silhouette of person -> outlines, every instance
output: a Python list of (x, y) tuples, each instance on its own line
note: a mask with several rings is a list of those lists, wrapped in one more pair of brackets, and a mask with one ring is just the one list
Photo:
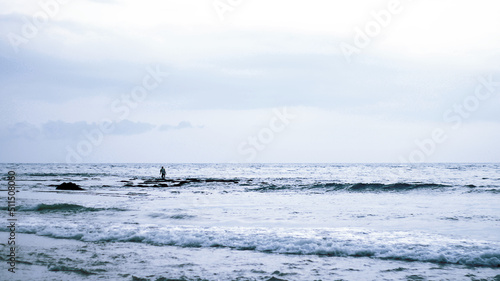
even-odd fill
[(162, 179), (165, 179), (166, 173), (166, 171), (164, 167), (162, 166), (160, 170), (160, 172)]

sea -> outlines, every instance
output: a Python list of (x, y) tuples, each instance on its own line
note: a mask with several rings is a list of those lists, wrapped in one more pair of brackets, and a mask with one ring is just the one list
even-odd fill
[[(0, 209), (0, 280), (264, 280), (500, 280), (500, 164), (489, 163), (393, 164), (172, 164), (165, 163), (133, 164), (1, 164)], [(84, 190), (56, 190), (59, 185), (72, 182)], [(167, 177), (161, 180), (160, 169), (164, 165)], [(9, 184), (9, 171), (16, 176)], [(9, 197), (9, 188), (18, 190)]]

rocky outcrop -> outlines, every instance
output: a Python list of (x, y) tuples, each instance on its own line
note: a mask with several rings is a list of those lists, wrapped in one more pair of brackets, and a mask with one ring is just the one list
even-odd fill
[(76, 184), (72, 182), (67, 182), (69, 183), (64, 182), (63, 183), (57, 186), (56, 190), (85, 190)]

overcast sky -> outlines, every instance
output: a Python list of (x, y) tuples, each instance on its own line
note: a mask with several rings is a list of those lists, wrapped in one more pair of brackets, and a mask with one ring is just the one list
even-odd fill
[(160, 1), (106, 0), (58, 1), (0, 0), (0, 162), (361, 162), (499, 162), (500, 155), (500, 2), (492, 0), (466, 1), (416, 1), (246, 0), (172, 0)]

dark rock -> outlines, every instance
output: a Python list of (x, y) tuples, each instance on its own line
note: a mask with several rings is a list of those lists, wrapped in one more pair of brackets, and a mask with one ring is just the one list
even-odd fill
[(195, 178), (188, 178), (185, 180), (192, 182), (201, 182), (201, 179)]
[(271, 278), (266, 281), (287, 281), (287, 280), (274, 277), (271, 277)]
[(234, 183), (238, 183), (238, 180), (228, 179), (207, 179), (204, 181), (209, 182), (216, 182), (231, 183), (229, 182)]
[[(144, 180), (140, 185), (135, 185), (140, 187), (143, 185), (150, 187), (179, 187), (187, 184), (198, 183), (233, 183), (237, 184), (241, 181), (238, 179), (218, 179), (210, 178), (206, 179), (194, 178), (177, 179), (173, 178), (166, 179), (154, 178)], [(135, 186), (129, 182), (124, 186)]]
[(67, 182), (69, 183), (64, 182), (63, 183), (57, 186), (56, 190), (85, 190), (76, 184), (72, 182)]

